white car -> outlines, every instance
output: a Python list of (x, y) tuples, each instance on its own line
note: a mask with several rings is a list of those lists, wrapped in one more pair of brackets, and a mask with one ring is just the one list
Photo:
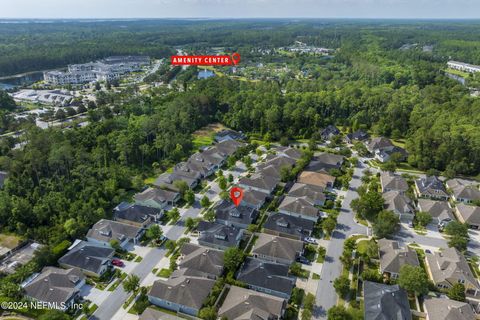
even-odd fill
[(317, 240), (311, 237), (306, 237), (305, 239), (304, 237), (304, 241), (311, 244), (317, 244)]

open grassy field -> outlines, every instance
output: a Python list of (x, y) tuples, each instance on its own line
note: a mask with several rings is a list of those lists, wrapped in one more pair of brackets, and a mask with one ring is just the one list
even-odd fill
[(0, 234), (0, 247), (4, 247), (10, 249), (17, 247), (21, 240), (22, 239), (18, 236), (9, 234)]
[(219, 123), (213, 123), (194, 132), (193, 135), (193, 140), (194, 148), (198, 149), (199, 148), (205, 146), (211, 145), (213, 142), (213, 137), (215, 133), (220, 131), (226, 128), (226, 127)]

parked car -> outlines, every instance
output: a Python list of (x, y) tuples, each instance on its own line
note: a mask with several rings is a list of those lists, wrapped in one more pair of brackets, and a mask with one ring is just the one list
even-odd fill
[(122, 261), (119, 259), (112, 259), (112, 265), (120, 267), (123, 267), (124, 265), (123, 261)]
[(311, 244), (317, 244), (317, 240), (314, 238), (310, 237), (306, 237), (305, 236), (304, 241)]
[(296, 258), (296, 261), (302, 263), (302, 264), (306, 264), (309, 265), (311, 263), (307, 258), (303, 256), (300, 256)]
[(432, 253), (428, 248), (427, 250), (426, 248), (425, 253), (431, 254)]

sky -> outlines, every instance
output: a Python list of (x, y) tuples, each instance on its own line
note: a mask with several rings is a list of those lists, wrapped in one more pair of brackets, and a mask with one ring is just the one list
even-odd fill
[(438, 19), (446, 18), (463, 19), (473, 19), (480, 18), (480, 0), (0, 0), (0, 18), (151, 18), (297, 18), (415, 18)]

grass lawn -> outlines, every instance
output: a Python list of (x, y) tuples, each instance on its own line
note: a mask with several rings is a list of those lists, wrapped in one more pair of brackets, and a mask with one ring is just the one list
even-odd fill
[(164, 268), (160, 270), (157, 275), (160, 277), (167, 278), (172, 274), (172, 271), (169, 269)]
[(312, 274), (312, 279), (315, 280), (319, 280), (320, 279), (320, 275), (319, 275), (315, 273)]
[(366, 254), (367, 249), (368, 245), (368, 244), (370, 240), (362, 240), (357, 243), (357, 252), (362, 255)]
[(139, 263), (140, 262), (141, 262), (143, 258), (141, 256), (137, 256), (134, 261), (135, 262)]
[(18, 236), (13, 234), (0, 234), (0, 247), (4, 247), (10, 249), (17, 247), (21, 240), (22, 239)]
[(393, 139), (391, 140), (394, 145), (402, 148), (405, 148), (405, 139), (396, 139), (398, 140)]
[(444, 71), (446, 72), (460, 76), (466, 78), (467, 78), (471, 75), (469, 73), (454, 69), (448, 68)]
[(203, 146), (207, 146), (212, 144), (213, 142), (213, 137), (214, 133), (218, 132), (226, 128), (226, 127), (219, 123), (214, 123), (206, 126), (198, 130), (193, 133), (193, 141), (192, 141), (195, 148), (199, 148)]

